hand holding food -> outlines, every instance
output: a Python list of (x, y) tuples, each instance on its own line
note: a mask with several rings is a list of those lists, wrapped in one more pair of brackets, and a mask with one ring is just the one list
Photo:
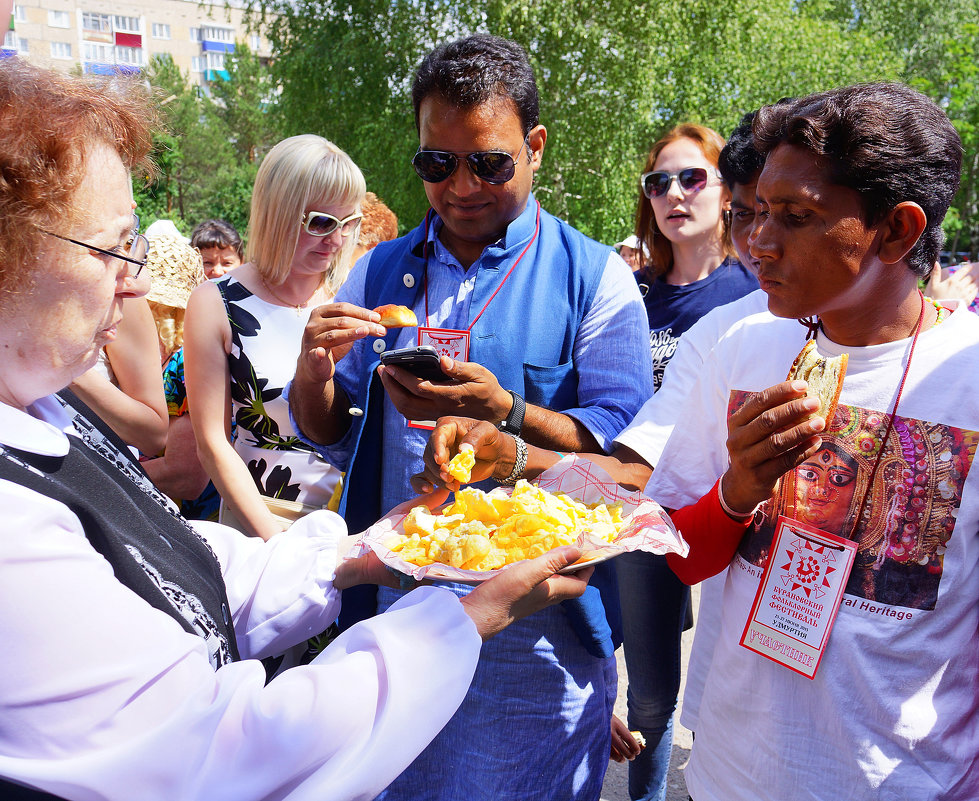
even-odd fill
[(787, 380), (800, 379), (806, 381), (808, 395), (819, 400), (820, 406), (814, 413), (823, 418), (827, 426), (831, 421), (839, 399), (848, 363), (848, 354), (844, 353), (835, 357), (823, 357), (819, 355), (814, 340), (808, 340), (794, 361), (788, 375)]
[(793, 380), (783, 382), (753, 395), (729, 417), (727, 445), (731, 464), (721, 479), (721, 493), (729, 510), (739, 517), (747, 517), (761, 503), (770, 498), (780, 477), (803, 462), (819, 448), (819, 436), (826, 426), (824, 418), (814, 414), (819, 408), (820, 400), (807, 394), (807, 385), (804, 381)]
[(296, 377), (298, 381), (323, 382), (332, 380), (336, 362), (343, 358), (356, 341), (370, 335), (381, 337), (385, 332), (378, 323), (378, 316), (372, 311), (347, 303), (336, 303), (322, 305), (312, 311), (304, 331)]
[(630, 731), (622, 720), (613, 714), (611, 721), (611, 749), (610, 758), (619, 763), (635, 759), (646, 746), (645, 738), (640, 731)]
[(566, 575), (555, 575), (558, 571), (575, 563), (581, 556), (580, 550), (574, 547), (564, 547), (549, 552), (533, 560), (517, 565), (481, 584), (460, 600), (466, 612), (473, 620), (477, 629), (485, 641), (514, 621), (561, 601), (581, 597), (595, 568), (586, 567)]
[[(396, 573), (383, 564), (373, 552), (368, 551), (360, 556), (353, 558), (343, 558), (337, 566), (333, 582), (335, 588), (342, 590), (359, 584), (381, 584), (397, 588), (401, 585)], [(412, 509), (435, 509), (447, 500), (449, 492), (443, 490), (438, 490), (430, 494), (405, 502), (392, 510), (392, 514), (405, 513)], [(338, 550), (339, 556), (344, 557), (350, 549), (352, 542), (342, 542)], [(350, 541), (354, 540), (353, 535), (345, 538)]]
[[(424, 452), (424, 471), (412, 477), (411, 482), (415, 491), (422, 494), (437, 486), (444, 486), (453, 490), (457, 490), (462, 482), (449, 471), (448, 466), (464, 448), (471, 447), (473, 451), (473, 462), (467, 482), (475, 482), (490, 478), (502, 479), (507, 477), (512, 470), (516, 457), (516, 446), (512, 437), (500, 431), (491, 423), (463, 417), (446, 417), (438, 420), (436, 427), (429, 439)], [(550, 463), (556, 463), (560, 457), (547, 451), (551, 456)], [(529, 463), (525, 475), (531, 476), (535, 475)], [(537, 455), (536, 449), (531, 448), (532, 457)]]

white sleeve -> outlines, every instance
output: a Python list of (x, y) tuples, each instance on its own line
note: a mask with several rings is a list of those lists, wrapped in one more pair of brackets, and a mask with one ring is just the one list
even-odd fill
[(716, 332), (708, 326), (702, 325), (707, 318), (703, 318), (680, 337), (675, 354), (667, 365), (661, 387), (644, 404), (633, 420), (615, 439), (615, 443), (624, 445), (638, 454), (651, 466), (655, 468), (678, 419), (684, 411), (683, 402), (696, 382), (710, 351), (716, 343)]
[(718, 348), (709, 353), (698, 377), (682, 402), (682, 421), (678, 420), (663, 448), (645, 492), (665, 508), (678, 509), (696, 501), (709, 491), (713, 484), (727, 468), (728, 456), (726, 447), (727, 431), (727, 405), (730, 394), (723, 357), (719, 357)]
[(344, 521), (333, 512), (320, 510), (306, 516), (268, 541), (245, 535), (232, 528), (208, 521), (189, 521), (211, 546), (221, 565), (238, 646), (242, 658), (260, 658), (279, 653), (323, 631), (336, 619), (340, 606), (339, 593), (332, 588), (339, 541), (348, 533)]
[(759, 289), (743, 298), (712, 309), (689, 328), (680, 338), (675, 354), (666, 366), (662, 383), (659, 390), (647, 400), (634, 419), (615, 439), (616, 444), (622, 444), (637, 453), (652, 467), (656, 467), (674, 427), (681, 415), (686, 418), (685, 399), (697, 382), (712, 351), (733, 326), (746, 317), (765, 310), (767, 306), (767, 296)]
[[(0, 775), (73, 799), (116, 801), (167, 801), (287, 799), (324, 801), (373, 797), (406, 767), (454, 712), (468, 688), (479, 653), (480, 638), (455, 595), (437, 588), (422, 588), (406, 596), (388, 612), (348, 630), (310, 665), (289, 669), (266, 686), (263, 665), (252, 659), (212, 670), (203, 641), (183, 630), (171, 617), (151, 607), (116, 580), (108, 563), (90, 547), (74, 514), (63, 505), (10, 482), (0, 480), (0, 643)], [(245, 574), (244, 552), (235, 554), (228, 566)]]

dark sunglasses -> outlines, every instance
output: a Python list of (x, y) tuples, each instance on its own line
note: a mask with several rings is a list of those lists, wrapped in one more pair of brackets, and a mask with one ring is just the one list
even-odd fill
[(363, 217), (362, 213), (355, 213), (342, 220), (328, 213), (315, 211), (307, 211), (301, 223), (306, 232), (313, 236), (322, 237), (329, 236), (339, 228), (342, 237), (350, 236), (356, 229)]
[(664, 196), (668, 191), (672, 182), (675, 178), (683, 191), (700, 191), (707, 186), (710, 175), (713, 174), (718, 178), (722, 177), (716, 168), (711, 168), (711, 172), (701, 167), (689, 167), (674, 173), (663, 171), (652, 171), (641, 174), (640, 185), (645, 196), (649, 199)]
[(146, 237), (138, 233), (139, 229), (139, 217), (133, 214), (134, 227), (129, 238), (126, 243), (110, 250), (100, 248), (87, 243), (42, 229), (42, 233), (85, 248), (92, 252), (117, 259), (136, 266), (135, 273), (130, 268), (129, 277), (137, 279), (146, 263), (149, 243)]
[(513, 178), (515, 171), (515, 160), (528, 144), (526, 137), (521, 147), (514, 156), (502, 151), (479, 151), (470, 153), (464, 156), (452, 152), (435, 150), (418, 150), (412, 160), (412, 165), (420, 178), (429, 183), (438, 183), (447, 179), (455, 172), (461, 158), (465, 160), (473, 174), (481, 180), (494, 185), (504, 184)]

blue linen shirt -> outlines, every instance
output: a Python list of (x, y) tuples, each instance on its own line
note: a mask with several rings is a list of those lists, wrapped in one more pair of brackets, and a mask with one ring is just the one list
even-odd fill
[[(627, 409), (629, 421), (653, 391), (651, 358), (637, 358), (637, 354), (649, 356), (646, 314), (633, 274), (619, 255), (611, 251), (594, 299), (577, 332), (573, 349), (579, 407), (562, 411), (580, 421), (595, 438), (601, 448), (608, 450), (622, 427), (619, 414), (613, 414), (610, 409)], [(442, 223), (437, 217), (428, 234), (430, 249), (428, 276), (429, 326), (465, 330), (480, 309), (472, 307), (471, 296), (483, 256), (466, 270), (437, 237)], [(430, 432), (410, 427), (385, 394), (381, 504), (385, 511), (414, 496), (410, 483), (410, 477), (422, 469), (422, 455)], [(365, 361), (375, 354), (365, 354), (365, 342), (358, 342), (338, 364), (335, 379), (354, 404)], [(335, 300), (365, 306), (365, 281), (372, 253), (368, 253), (357, 262)], [(315, 446), (330, 463), (345, 469), (350, 459), (353, 439), (349, 432), (335, 444)], [(417, 345), (417, 329), (401, 329), (392, 348)], [(425, 294), (421, 291), (414, 309), (420, 324), (425, 325)], [(533, 332), (513, 332), (513, 336), (528, 336)]]

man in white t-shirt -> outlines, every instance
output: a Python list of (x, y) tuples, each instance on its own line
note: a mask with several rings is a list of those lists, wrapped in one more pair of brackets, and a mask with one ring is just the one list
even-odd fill
[[(942, 240), (941, 223), (958, 185), (962, 145), (946, 117), (929, 99), (900, 84), (870, 84), (831, 91), (760, 111), (754, 128), (757, 147), (768, 156), (757, 186), (758, 216), (749, 243), (770, 308), (736, 323), (713, 347), (646, 491), (670, 509), (686, 506), (704, 495), (722, 473), (721, 495), (731, 515), (755, 516), (725, 576), (720, 629), (700, 708), (697, 737), (685, 778), (693, 801), (973, 800), (979, 797), (979, 479), (970, 469), (979, 437), (979, 395), (972, 386), (979, 364), (979, 321), (960, 304), (949, 309), (922, 298), (916, 284), (934, 262)], [(857, 543), (856, 559), (817, 672), (812, 680), (739, 644), (760, 583), (779, 513)], [(784, 380), (807, 335), (806, 318), (821, 356), (850, 355), (839, 407), (830, 420), (806, 419), (798, 385)], [(785, 426), (812, 438), (781, 453), (771, 432)]]

